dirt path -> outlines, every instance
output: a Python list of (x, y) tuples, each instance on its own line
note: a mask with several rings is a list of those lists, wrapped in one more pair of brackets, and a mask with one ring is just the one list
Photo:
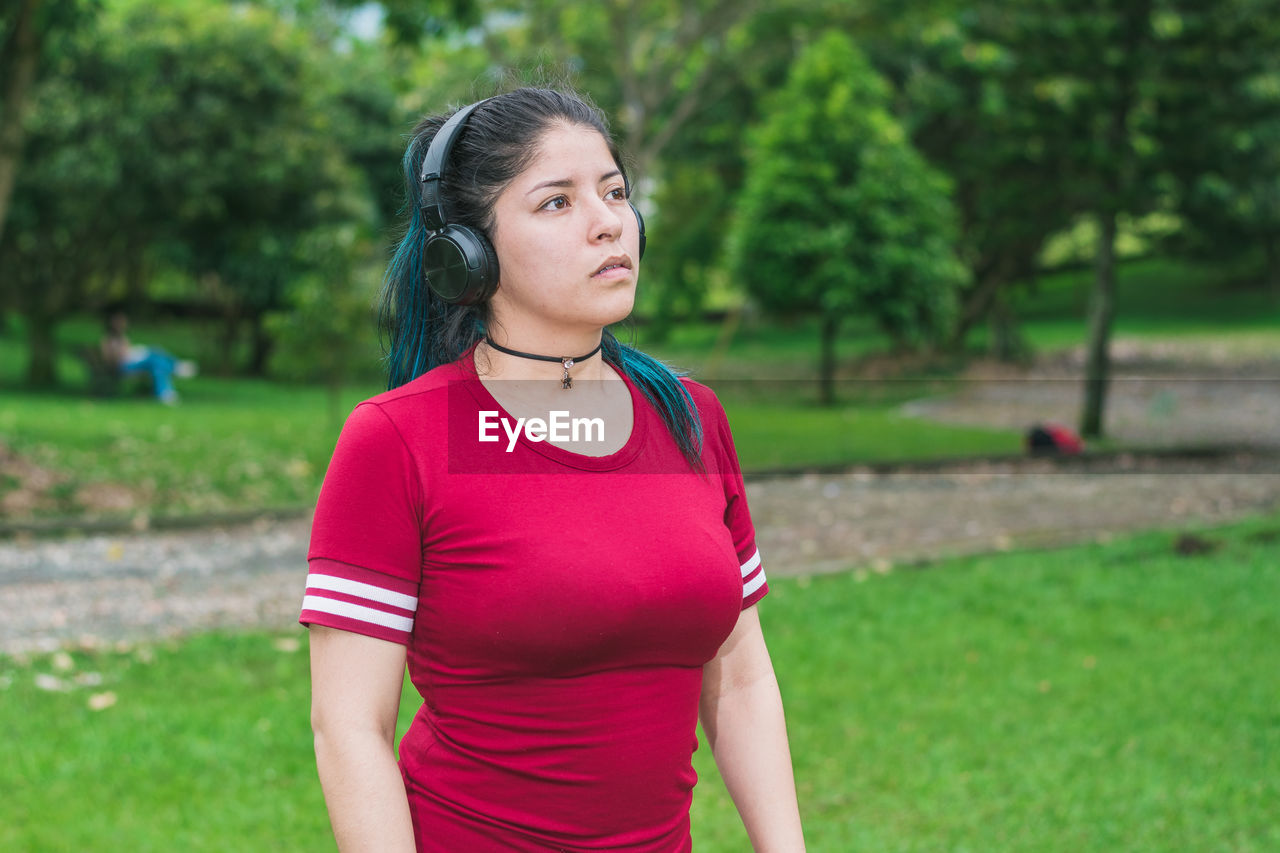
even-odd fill
[[(1044, 462), (954, 467), (880, 474), (862, 468), (839, 474), (751, 482), (747, 487), (767, 572), (773, 576), (841, 570), (886, 571), (896, 564), (949, 554), (1096, 539), (1131, 529), (1221, 521), (1280, 508), (1280, 456), (1247, 455), (1207, 461), (1132, 459), (1128, 467), (1057, 466)], [(267, 522), (225, 529), (0, 543), (0, 651), (12, 653), (52, 649), (65, 644), (98, 645), (123, 640), (148, 639), (207, 629), (250, 626), (292, 631), (302, 589), (308, 522)]]

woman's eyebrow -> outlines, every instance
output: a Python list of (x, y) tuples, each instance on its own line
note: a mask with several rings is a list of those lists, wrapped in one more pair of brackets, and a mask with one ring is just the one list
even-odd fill
[[(551, 187), (563, 188), (568, 187), (572, 187), (574, 183), (573, 179), (564, 178), (540, 183), (525, 194), (530, 195), (543, 189)], [(612, 178), (621, 176), (621, 171), (616, 169), (601, 176), (598, 182), (602, 183)]]

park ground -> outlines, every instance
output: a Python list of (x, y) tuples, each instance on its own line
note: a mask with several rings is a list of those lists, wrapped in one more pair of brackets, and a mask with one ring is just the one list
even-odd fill
[[(1146, 317), (1119, 334), (1110, 437), (1080, 461), (1019, 458), (1021, 433), (1031, 421), (1073, 422), (1079, 387), (1075, 331), (1052, 319), (1031, 330), (1048, 345), (1038, 359), (1015, 368), (978, 361), (959, 371), (902, 374), (872, 360), (851, 361), (840, 388), (848, 404), (827, 412), (796, 401), (798, 382), (783, 374), (744, 382), (752, 365), (786, 365), (805, 344), (803, 328), (763, 351), (748, 329), (714, 368), (748, 474), (748, 491), (773, 592), (760, 606), (784, 693), (810, 850), (1268, 850), (1280, 847), (1277, 795), (1280, 697), (1274, 679), (1280, 593), (1280, 342), (1270, 315), (1221, 316), (1188, 298), (1205, 323)], [(0, 543), (0, 608), (0, 722), (13, 737), (1, 777), (0, 849), (111, 849), (329, 849), (331, 844), (309, 751), (305, 632), (295, 625), (307, 529), (304, 507), (333, 442), (323, 392), (207, 378), (174, 410), (137, 399), (102, 401), (13, 392), (0, 413), (9, 536)], [(704, 748), (696, 754), (695, 841), (699, 850), (744, 850), (731, 805)], [(670, 357), (706, 371), (693, 356), (715, 350), (715, 328), (669, 341)], [(243, 505), (283, 509), (244, 524), (226, 524)], [(224, 523), (173, 528), (182, 519)], [(402, 727), (416, 705), (406, 694)]]

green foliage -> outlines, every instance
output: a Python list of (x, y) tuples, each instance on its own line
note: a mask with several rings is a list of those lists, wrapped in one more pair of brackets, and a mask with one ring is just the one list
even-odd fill
[[(570, 5), (550, 0), (496, 0), (485, 5), (493, 13), (482, 33), (491, 71), (541, 68), (550, 79), (564, 78), (586, 92), (608, 115), (627, 161), (637, 204), (645, 215), (652, 248), (645, 260), (638, 311), (660, 322), (667, 331), (676, 320), (694, 314), (704, 305), (707, 292), (724, 279), (718, 264), (725, 224), (741, 178), (741, 128), (759, 115), (757, 77), (780, 82), (796, 48), (789, 31), (801, 3), (726, 2), (722, 0), (692, 0), (637, 3), (619, 0)], [(465, 61), (474, 55), (470, 45), (452, 48)]]
[(939, 340), (953, 319), (954, 290), (966, 277), (952, 250), (955, 228), (947, 181), (915, 152), (888, 108), (889, 89), (847, 38), (833, 32), (809, 47), (797, 61), (786, 86), (774, 98), (766, 120), (756, 133), (730, 247), (730, 270), (767, 310), (788, 314), (815, 312), (837, 317), (859, 310), (869, 313), (900, 347)]
[(1056, 133), (1046, 119), (1055, 109), (1037, 89), (1037, 79), (1025, 72), (1024, 57), (1039, 47), (1018, 29), (1023, 17), (1009, 14), (1005, 3), (975, 3), (960, 11), (941, 9), (913, 26), (885, 25), (886, 37), (871, 40), (873, 62), (897, 84), (900, 111), (917, 147), (954, 182), (953, 197), (960, 219), (959, 252), (971, 272), (971, 281), (962, 293), (955, 343), (960, 343), (969, 329), (997, 313), (1008, 301), (1006, 293), (1012, 284), (1033, 277), (1044, 241), (1068, 224), (1073, 213), (1068, 203), (1072, 175), (1060, 167), (1070, 140)]
[(1261, 249), (1275, 300), (1280, 301), (1280, 4), (1270, 0), (1233, 0), (1206, 8), (1186, 2), (1172, 4), (1154, 23), (1163, 48), (1165, 83), (1159, 93), (1160, 117), (1158, 132), (1169, 171), (1178, 190), (1178, 208), (1187, 225), (1171, 242), (1180, 249), (1202, 257), (1228, 259)]
[[(51, 327), (64, 313), (123, 297), (139, 303), (157, 266), (184, 271), (193, 283), (187, 299), (219, 306), (233, 340), (241, 317), (256, 322), (265, 311), (284, 307), (293, 277), (324, 265), (326, 274), (341, 276), (332, 253), (317, 253), (313, 231), (337, 226), (369, 230), (379, 219), (370, 177), (375, 159), (385, 169), (395, 162), (390, 93), (374, 87), (369, 55), (344, 56), (314, 42), (306, 31), (260, 9), (202, 2), (164, 5), (121, 0), (108, 8), (95, 28), (78, 33), (58, 60), (57, 71), (37, 90), (27, 151), (0, 253), (7, 274), (0, 284), (0, 303), (26, 315), (47, 363)], [(264, 364), (269, 343), (261, 338), (253, 361)], [(47, 364), (39, 380), (54, 379)], [(375, 195), (388, 208), (385, 190)]]
[(304, 32), (260, 11), (194, 6), (158, 13), (147, 3), (132, 8), (104, 34), (108, 45), (122, 45), (108, 54), (132, 89), (128, 94), (135, 117), (150, 121), (146, 141), (154, 160), (148, 174), (148, 213), (170, 217), (158, 230), (171, 262), (203, 279), (211, 297), (235, 313), (253, 313), (281, 305), (289, 278), (308, 261), (299, 245), (310, 230), (335, 221), (369, 221), (368, 204), (337, 140), (345, 113), (332, 107), (331, 57), (313, 50)]
[(373, 303), (380, 279), (377, 270), (368, 265), (357, 266), (358, 259), (364, 254), (355, 240), (354, 227), (323, 229), (310, 235), (315, 245), (307, 247), (312, 258), (330, 257), (332, 261), (294, 279), (289, 289), (287, 309), (268, 315), (268, 329), (277, 343), (272, 362), (272, 375), (305, 381), (320, 381), (328, 386), (330, 393), (329, 420), (334, 427), (339, 427), (344, 416), (338, 396), (342, 383), (354, 376), (368, 378), (373, 371), (371, 338), (376, 324)]

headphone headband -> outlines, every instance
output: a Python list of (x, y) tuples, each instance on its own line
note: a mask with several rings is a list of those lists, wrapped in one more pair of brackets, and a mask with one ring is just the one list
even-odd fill
[(439, 185), (445, 164), (460, 134), (461, 129), (471, 113), (487, 99), (459, 108), (445, 123), (433, 138), (423, 161), (420, 177), (421, 186), (420, 205), (428, 228), (433, 231), (443, 229), (448, 222)]

